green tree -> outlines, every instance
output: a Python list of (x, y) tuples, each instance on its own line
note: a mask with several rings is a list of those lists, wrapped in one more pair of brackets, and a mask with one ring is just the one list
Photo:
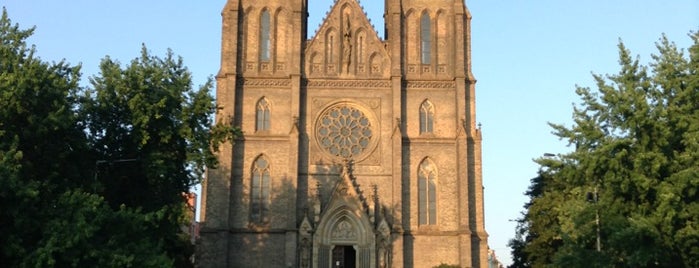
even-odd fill
[(4, 8), (0, 20), (0, 164), (0, 186), (0, 257), (3, 263), (10, 264), (33, 262), (36, 248), (43, 238), (41, 234), (44, 229), (44, 220), (49, 215), (63, 209), (57, 206), (56, 201), (66, 190), (80, 188), (89, 171), (85, 168), (83, 158), (86, 151), (85, 136), (77, 123), (77, 118), (73, 110), (77, 104), (76, 94), (78, 90), (79, 66), (71, 66), (63, 62), (49, 64), (35, 57), (35, 49), (27, 45), (25, 41), (32, 33), (33, 29), (21, 30), (17, 24), (13, 26)]
[(84, 94), (82, 114), (88, 131), (88, 138), (100, 164), (97, 168), (98, 191), (113, 208), (124, 206), (138, 209), (145, 213), (154, 213), (158, 220), (149, 231), (152, 237), (161, 239), (168, 254), (180, 266), (187, 264), (192, 251), (189, 240), (179, 235), (185, 219), (183, 196), (193, 185), (200, 182), (201, 175), (205, 167), (215, 165), (212, 142), (216, 143), (224, 138), (231, 138), (235, 131), (229, 124), (218, 124), (212, 128), (212, 114), (218, 109), (210, 93), (212, 86), (211, 80), (196, 90), (192, 87), (191, 74), (183, 64), (182, 58), (176, 58), (170, 50), (164, 58), (151, 56), (144, 45), (140, 56), (124, 67), (107, 57), (101, 62), (99, 75), (91, 78), (92, 88)]
[[(573, 113), (574, 124), (570, 127), (552, 124), (554, 134), (574, 146), (574, 151), (554, 158), (537, 159), (541, 167), (527, 194), (531, 200), (525, 205), (526, 211), (520, 220), (516, 238), (511, 241), (515, 263), (513, 267), (699, 267), (699, 122), (699, 33), (691, 33), (693, 43), (688, 50), (688, 55), (664, 37), (657, 43), (658, 52), (648, 66), (641, 65), (621, 43), (619, 47), (621, 71), (613, 75), (594, 75), (597, 85), (597, 92), (581, 87), (576, 89), (582, 100)], [(597, 250), (598, 227), (601, 249)]]
[(26, 40), (34, 29), (22, 30), (12, 23), (4, 9), (0, 21), (0, 185), (0, 256), (0, 263), (8, 267), (187, 267), (192, 250), (181, 228), (185, 221), (185, 205), (182, 194), (198, 181), (204, 168), (216, 164), (213, 152), (219, 142), (233, 137), (237, 132), (228, 122), (212, 125), (211, 115), (217, 109), (210, 94), (211, 82), (193, 91), (189, 71), (169, 52), (165, 59), (149, 56), (144, 46), (141, 56), (124, 69), (107, 57), (101, 64), (101, 75), (91, 78), (92, 89), (79, 88), (80, 66), (71, 66), (63, 61), (49, 64), (35, 56), (35, 48), (27, 45)]
[(140, 56), (123, 69), (120, 64), (107, 57), (101, 62), (99, 75), (91, 78), (92, 88), (86, 92), (83, 104), (83, 111), (91, 145), (95, 149), (99, 161), (104, 161), (99, 171), (102, 192), (113, 206), (125, 205), (142, 207), (146, 212), (160, 209), (165, 205), (180, 204), (182, 200), (181, 194), (197, 183), (205, 166), (216, 164), (210, 145), (212, 133), (208, 130), (212, 124), (211, 116), (217, 109), (210, 94), (211, 80), (197, 90), (192, 89), (191, 74), (184, 66), (181, 58), (175, 58), (170, 50), (163, 59), (150, 55), (144, 46)]

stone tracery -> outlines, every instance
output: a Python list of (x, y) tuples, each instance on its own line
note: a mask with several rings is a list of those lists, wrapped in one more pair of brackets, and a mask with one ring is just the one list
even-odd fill
[(371, 143), (373, 137), (372, 126), (370, 121), (364, 113), (355, 107), (344, 104), (331, 107), (320, 116), (316, 130), (319, 146), (331, 155), (345, 159), (350, 159), (364, 153)]

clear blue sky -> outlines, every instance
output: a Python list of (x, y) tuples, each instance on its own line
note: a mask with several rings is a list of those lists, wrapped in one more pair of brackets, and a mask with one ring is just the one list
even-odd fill
[[(578, 100), (574, 92), (575, 85), (594, 87), (590, 72), (604, 74), (617, 72), (617, 45), (620, 38), (634, 55), (639, 55), (642, 62), (647, 62), (655, 51), (654, 43), (664, 33), (684, 49), (690, 44), (687, 32), (699, 30), (699, 0), (591, 0), (583, 1), (561, 0), (468, 0), (467, 4), (472, 14), (473, 70), (478, 82), (476, 87), (478, 120), (483, 126), (483, 173), (485, 187), (486, 227), (490, 235), (489, 243), (504, 263), (511, 263), (506, 242), (514, 236), (514, 223), (509, 221), (518, 217), (526, 200), (523, 194), (538, 168), (531, 160), (547, 153), (563, 153), (570, 150), (552, 134), (547, 122), (571, 124), (572, 103)], [(203, 84), (207, 78), (216, 74), (220, 63), (220, 12), (226, 0), (188, 1), (181, 0), (113, 1), (78, 0), (66, 1), (2, 0), (0, 5), (6, 7), (12, 20), (23, 28), (38, 26), (30, 42), (37, 45), (38, 55), (48, 61), (66, 60), (73, 64), (82, 63), (85, 85), (88, 77), (97, 74), (99, 61), (106, 55), (125, 63), (138, 56), (142, 42), (156, 55), (162, 56), (168, 47), (181, 56), (193, 74), (196, 85)], [(309, 35), (313, 35), (333, 0), (310, 0)], [(362, 4), (379, 32), (383, 37), (383, 0), (364, 0)]]

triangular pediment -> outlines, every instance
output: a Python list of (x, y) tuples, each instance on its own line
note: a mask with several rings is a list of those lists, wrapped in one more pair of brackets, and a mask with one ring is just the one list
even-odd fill
[(365, 246), (373, 244), (375, 233), (373, 227), (373, 223), (370, 219), (368, 204), (363, 194), (352, 173), (350, 162), (346, 161), (343, 165), (341, 174), (339, 176), (327, 206), (323, 212), (315, 234), (315, 243), (328, 244), (340, 242), (345, 243), (357, 244)]
[(360, 186), (356, 184), (355, 178), (353, 177), (352, 172), (351, 162), (347, 161), (343, 164), (341, 173), (333, 191), (330, 202), (331, 206), (335, 203), (340, 203), (340, 205), (351, 205), (368, 213), (368, 205), (363, 193), (359, 188)]
[(328, 198), (324, 211), (322, 213), (321, 217), (325, 217), (324, 215), (341, 207), (347, 208), (355, 212), (363, 217), (369, 218), (369, 204), (360, 186), (356, 183), (356, 179), (352, 174), (351, 162), (345, 161), (342, 166), (342, 171), (337, 178), (331, 194)]
[(311, 78), (345, 78), (349, 79), (364, 78), (387, 78), (389, 74), (390, 60), (383, 41), (379, 38), (377, 33), (367, 17), (363, 9), (356, 0), (337, 0), (308, 44), (305, 55), (306, 69), (307, 76)]

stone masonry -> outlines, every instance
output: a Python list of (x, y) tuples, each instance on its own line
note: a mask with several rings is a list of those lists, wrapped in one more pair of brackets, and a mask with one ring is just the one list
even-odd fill
[(336, 0), (316, 33), (308, 33), (308, 0), (228, 0), (222, 12), (222, 50), (220, 71), (217, 76), (217, 99), (221, 108), (216, 120), (233, 123), (245, 132), (233, 144), (223, 144), (218, 155), (220, 166), (209, 171), (203, 185), (200, 238), (197, 243), (196, 266), (201, 267), (365, 267), (369, 268), (402, 267), (430, 268), (443, 263), (463, 267), (487, 267), (487, 236), (484, 225), (480, 130), (475, 124), (475, 81), (471, 68), (470, 15), (463, 0), (385, 0), (385, 37), (378, 36), (357, 0)]

